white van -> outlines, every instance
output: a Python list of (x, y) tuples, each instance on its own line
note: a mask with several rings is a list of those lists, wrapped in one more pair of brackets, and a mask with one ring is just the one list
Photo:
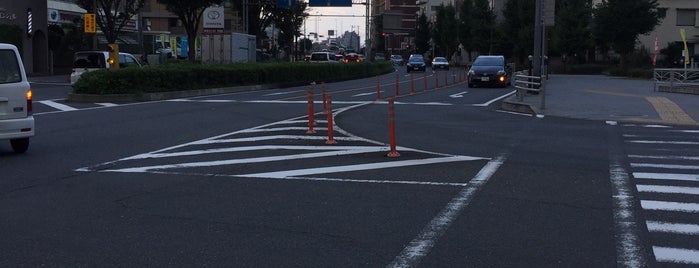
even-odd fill
[(35, 135), (34, 120), (32, 113), (32, 94), (22, 61), (16, 46), (10, 44), (0, 43), (0, 85), (0, 140), (9, 140), (13, 150), (17, 153), (23, 153), (27, 151), (29, 143), (29, 138)]
[[(101, 69), (109, 69), (110, 67), (107, 61), (109, 58), (109, 53), (105, 51), (82, 51), (74, 53), (74, 59), (72, 71), (70, 77), (71, 85), (75, 83), (83, 73), (84, 73)], [(141, 65), (137, 59), (132, 54), (119, 52), (119, 64), (120, 68), (132, 67), (136, 66), (141, 68)]]

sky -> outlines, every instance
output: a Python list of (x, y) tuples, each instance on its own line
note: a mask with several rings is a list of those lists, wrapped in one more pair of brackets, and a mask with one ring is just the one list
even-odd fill
[[(309, 7), (307, 12), (311, 15), (306, 20), (306, 24), (305, 28), (307, 33), (319, 31), (317, 32), (328, 37), (328, 30), (336, 30), (336, 37), (347, 31), (351, 32), (354, 31), (358, 33), (363, 43), (364, 43), (366, 23), (365, 17), (363, 17), (366, 13), (366, 5), (354, 5), (351, 7)], [(345, 17), (333, 16), (336, 15), (354, 15), (358, 17)]]

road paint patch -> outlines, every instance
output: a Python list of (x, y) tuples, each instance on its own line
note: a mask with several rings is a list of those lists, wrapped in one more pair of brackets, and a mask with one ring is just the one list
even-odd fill
[(680, 107), (678, 105), (667, 98), (663, 97), (646, 97), (646, 100), (650, 102), (659, 115), (662, 120), (672, 123), (687, 124), (696, 124), (698, 123), (694, 120)]
[(699, 203), (693, 203), (673, 202), (665, 201), (645, 200), (641, 200), (641, 206), (643, 209), (650, 210), (673, 211), (678, 212), (699, 213)]
[(674, 186), (656, 185), (640, 185), (640, 184), (636, 186), (638, 191), (640, 192), (659, 193), (678, 194), (699, 195), (699, 187)]
[(668, 180), (691, 181), (699, 181), (699, 174), (689, 174), (667, 173), (659, 173), (637, 172), (633, 172), (633, 177), (637, 179), (645, 179)]
[(422, 232), (405, 247), (401, 252), (387, 267), (414, 267), (418, 265), (422, 258), (426, 256), (439, 238), (443, 235), (453, 222), (461, 213), (465, 207), (469, 204), (475, 195), (488, 181), (505, 161), (507, 157), (504, 155), (491, 160), (469, 181), (468, 185), (449, 202), (445, 208), (423, 228)]

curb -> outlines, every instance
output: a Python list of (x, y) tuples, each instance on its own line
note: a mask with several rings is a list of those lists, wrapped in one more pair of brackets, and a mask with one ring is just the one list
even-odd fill
[(80, 103), (81, 102), (87, 103), (106, 102), (132, 102), (155, 101), (171, 99), (185, 98), (208, 95), (214, 95), (248, 91), (268, 89), (272, 87), (265, 85), (253, 85), (251, 86), (244, 86), (191, 90), (149, 93), (131, 94), (108, 94), (104, 95), (96, 94), (81, 94), (69, 93), (67, 101)]
[(508, 111), (520, 113), (530, 114), (535, 116), (541, 114), (539, 109), (533, 105), (528, 103), (517, 101), (515, 94), (506, 99), (501, 103), (501, 109)]

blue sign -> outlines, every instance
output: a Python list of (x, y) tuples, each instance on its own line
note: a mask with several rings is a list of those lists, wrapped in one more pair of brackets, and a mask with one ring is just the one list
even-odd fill
[(351, 7), (352, 5), (352, 1), (350, 0), (309, 0), (309, 6), (312, 7), (316, 6), (317, 7), (331, 6), (332, 7)]
[(183, 37), (180, 38), (180, 52), (182, 58), (186, 58), (188, 55), (188, 38), (183, 36)]
[(285, 7), (290, 8), (296, 5), (296, 1), (298, 0), (277, 0), (276, 3), (277, 3), (277, 7)]

